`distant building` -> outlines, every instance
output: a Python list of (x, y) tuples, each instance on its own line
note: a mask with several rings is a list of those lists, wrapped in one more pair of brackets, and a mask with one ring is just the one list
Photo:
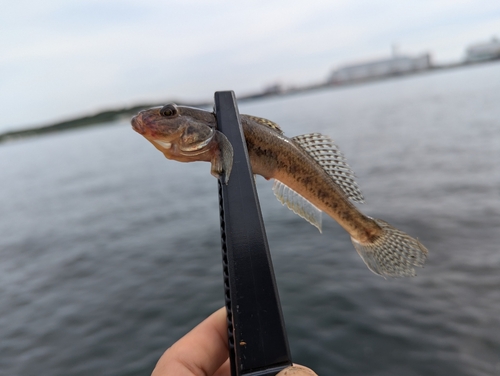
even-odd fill
[(475, 62), (480, 61), (491, 60), (500, 58), (500, 40), (494, 36), (490, 42), (475, 44), (468, 47), (466, 51), (466, 62)]
[(330, 77), (329, 82), (333, 84), (338, 83), (345, 83), (379, 78), (398, 75), (406, 74), (414, 72), (426, 70), (431, 68), (431, 58), (429, 53), (414, 57), (401, 55), (395, 55), (388, 59), (379, 60), (358, 64), (348, 65), (335, 70)]

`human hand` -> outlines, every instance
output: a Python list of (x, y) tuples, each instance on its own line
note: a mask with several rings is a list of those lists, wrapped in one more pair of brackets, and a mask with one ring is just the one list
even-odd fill
[(219, 376), (230, 376), (230, 372), (226, 317), (226, 312), (225, 308), (221, 308), (206, 319), (168, 349), (165, 352), (159, 360), (151, 376), (196, 376), (200, 375)]
[[(152, 376), (197, 376), (201, 375), (214, 376), (230, 376), (230, 366), (228, 356), (228, 344), (227, 333), (226, 312), (225, 308), (221, 308), (206, 319), (200, 324), (178, 341), (162, 355), (153, 371)], [(281, 371), (277, 376), (317, 376), (313, 371), (305, 367), (296, 364)]]

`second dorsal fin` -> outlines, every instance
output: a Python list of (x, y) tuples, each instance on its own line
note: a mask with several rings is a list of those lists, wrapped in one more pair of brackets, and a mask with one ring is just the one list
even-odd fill
[(296, 143), (312, 157), (332, 178), (340, 187), (347, 197), (356, 202), (363, 203), (364, 199), (362, 194), (355, 180), (355, 175), (347, 163), (343, 154), (330, 137), (317, 133), (312, 133), (293, 137), (292, 140)]

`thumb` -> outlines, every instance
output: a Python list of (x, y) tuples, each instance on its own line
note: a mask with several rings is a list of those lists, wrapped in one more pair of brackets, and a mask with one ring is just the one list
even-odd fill
[(279, 372), (276, 376), (318, 376), (315, 372), (308, 368), (303, 366), (295, 364), (291, 366), (286, 368)]

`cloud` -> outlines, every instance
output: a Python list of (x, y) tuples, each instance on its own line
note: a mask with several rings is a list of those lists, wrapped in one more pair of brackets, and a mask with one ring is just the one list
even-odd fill
[(279, 80), (290, 85), (325, 79), (332, 67), (351, 61), (387, 55), (391, 44), (396, 42), (403, 51), (414, 53), (430, 50), (438, 60), (460, 59), (466, 45), (477, 40), (484, 40), (497, 33), (500, 19), (500, 4), (485, 0), (466, 1), (430, 0), (399, 2), (384, 0), (370, 2), (358, 0), (344, 1), (310, 0), (306, 2), (274, 1), (165, 1), (147, 0), (139, 2), (110, 0), (69, 2), (61, 0), (21, 1), (7, 3), (0, 17), (2, 28), (0, 35), (0, 101), (9, 109), (0, 122), (0, 129), (46, 122), (102, 108), (132, 103), (142, 100), (159, 100), (177, 97), (188, 99), (210, 98), (214, 90), (231, 88), (239, 92), (258, 90), (267, 84)]

